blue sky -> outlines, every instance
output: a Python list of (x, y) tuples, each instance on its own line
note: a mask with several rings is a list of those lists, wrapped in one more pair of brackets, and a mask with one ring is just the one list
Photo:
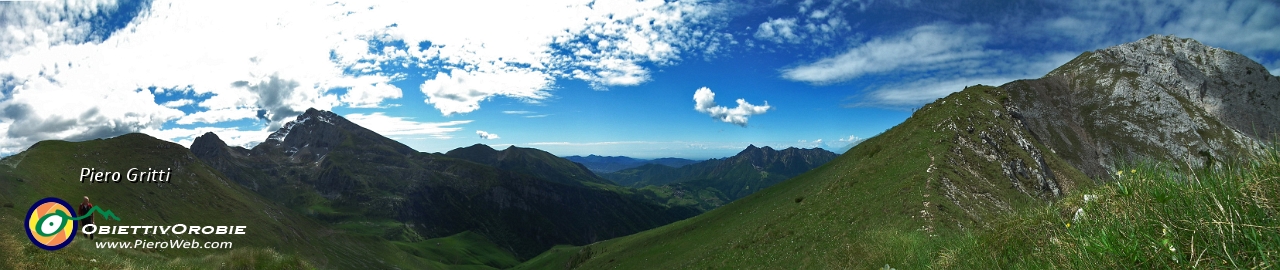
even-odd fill
[(0, 156), (16, 153), (43, 139), (84, 140), (140, 132), (186, 145), (203, 132), (214, 132), (233, 145), (252, 146), (309, 107), (329, 110), (424, 152), (440, 152), (477, 143), (541, 148), (558, 155), (623, 155), (645, 158), (667, 157), (708, 158), (730, 156), (748, 145), (838, 149), (902, 123), (914, 108), (974, 83), (996, 85), (1018, 79), (1038, 77), (1081, 53), (1160, 34), (1188, 37), (1249, 56), (1276, 74), (1280, 67), (1280, 7), (1273, 1), (1100, 1), (1085, 3), (1053, 1), (567, 1), (260, 2), (0, 2), (0, 71)]

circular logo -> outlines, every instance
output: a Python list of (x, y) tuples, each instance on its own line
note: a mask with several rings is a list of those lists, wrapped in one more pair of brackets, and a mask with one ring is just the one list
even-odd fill
[(73, 220), (75, 212), (70, 204), (58, 198), (50, 197), (39, 200), (33, 204), (27, 214), (26, 233), (32, 243), (43, 249), (52, 251), (60, 249), (71, 243), (75, 236), (79, 224), (78, 220)]

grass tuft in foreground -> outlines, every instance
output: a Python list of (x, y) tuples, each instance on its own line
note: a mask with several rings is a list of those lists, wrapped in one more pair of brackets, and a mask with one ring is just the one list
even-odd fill
[(996, 265), (1011, 268), (1140, 269), (1163, 268), (1237, 268), (1266, 269), (1280, 267), (1280, 185), (1280, 155), (1273, 149), (1269, 154), (1242, 164), (1226, 164), (1213, 168), (1194, 170), (1165, 163), (1146, 162), (1119, 166), (1118, 181), (1075, 193), (1054, 204), (1022, 211), (993, 225), (990, 229), (944, 240), (933, 264), (934, 268), (977, 269)]

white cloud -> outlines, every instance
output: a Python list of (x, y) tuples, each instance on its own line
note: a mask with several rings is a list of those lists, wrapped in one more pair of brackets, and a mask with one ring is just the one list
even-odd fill
[(551, 95), (543, 89), (550, 86), (553, 79), (545, 74), (531, 71), (525, 72), (513, 71), (509, 72), (475, 73), (455, 70), (453, 74), (438, 73), (434, 79), (428, 80), (420, 86), (421, 91), (427, 95), (425, 102), (433, 105), (446, 116), (456, 113), (465, 113), (477, 110), (480, 102), (493, 96), (498, 95), (521, 98), (529, 100), (541, 100)]
[(845, 10), (856, 4), (861, 12), (870, 4), (862, 1), (834, 0), (829, 2), (824, 6), (818, 6), (815, 1), (803, 1), (797, 4), (798, 17), (778, 18), (770, 18), (758, 25), (757, 29), (753, 36), (758, 39), (770, 41), (776, 43), (795, 43), (825, 44), (836, 39), (844, 37), (846, 32), (851, 31), (852, 27), (845, 18)]
[(381, 76), (363, 76), (360, 78), (351, 78), (353, 82), (347, 93), (341, 96), (340, 100), (344, 103), (351, 107), (358, 108), (373, 108), (380, 107), (383, 101), (389, 99), (399, 99), (402, 95), (401, 89), (389, 83), (389, 79)]
[(865, 75), (895, 71), (922, 71), (969, 67), (974, 64), (968, 60), (980, 59), (999, 53), (982, 47), (989, 37), (983, 31), (988, 28), (980, 25), (964, 26), (956, 26), (943, 24), (920, 26), (888, 38), (876, 38), (837, 55), (799, 66), (783, 70), (783, 78), (816, 84), (829, 84), (857, 78)]
[(195, 102), (191, 99), (177, 99), (179, 100), (174, 100), (166, 102), (161, 104), (162, 106), (172, 108), (176, 108), (185, 106), (193, 104)]
[(109, 0), (88, 2), (78, 1), (42, 1), (16, 2), (6, 3), (0, 7), (0, 26), (6, 26), (0, 33), (0, 58), (8, 57), (12, 53), (27, 47), (48, 47), (54, 45), (91, 41), (97, 38), (93, 33), (92, 19), (102, 13), (114, 11), (118, 8), (118, 2)]
[(503, 111), (504, 114), (531, 114), (534, 112), (528, 111)]
[(388, 137), (397, 136), (427, 135), (433, 138), (442, 139), (447, 139), (452, 138), (452, 133), (463, 129), (457, 126), (473, 122), (470, 120), (459, 120), (444, 122), (423, 122), (413, 121), (411, 117), (399, 117), (387, 116), (381, 112), (374, 113), (366, 114), (355, 113), (346, 115), (344, 117), (356, 124)]
[(715, 93), (705, 86), (696, 90), (694, 96), (695, 106), (695, 110), (709, 115), (714, 118), (723, 122), (730, 123), (745, 127), (747, 125), (748, 117), (752, 115), (762, 114), (766, 112), (771, 108), (766, 101), (764, 105), (753, 105), (742, 99), (737, 99), (738, 106), (731, 109), (723, 106), (718, 106), (714, 100)]
[(500, 137), (496, 134), (490, 133), (480, 130), (476, 130), (476, 134), (482, 139), (491, 140), (500, 139)]
[(189, 148), (195, 138), (207, 132), (213, 132), (229, 146), (238, 146), (247, 148), (251, 148), (257, 144), (265, 140), (273, 131), (263, 130), (243, 130), (236, 128), (200, 127), (198, 128), (184, 128), (158, 129), (144, 129), (140, 131), (156, 138), (175, 142)]
[(780, 18), (776, 19), (772, 19), (764, 22), (759, 25), (755, 34), (754, 33), (754, 38), (768, 40), (779, 43), (797, 43), (801, 41), (801, 37), (796, 33), (798, 31), (795, 18), (789, 18), (787, 19)]
[(975, 84), (1000, 85), (1018, 79), (1037, 78), (1075, 57), (1078, 53), (1060, 52), (1037, 54), (1014, 54), (987, 48), (991, 39), (991, 27), (979, 24), (969, 25), (931, 24), (916, 27), (891, 36), (873, 39), (837, 55), (783, 70), (782, 75), (787, 79), (821, 85), (836, 83), (869, 76), (883, 76), (893, 78), (871, 85), (858, 102), (848, 105), (855, 106), (910, 107), (926, 103)]
[(823, 139), (817, 139), (812, 141), (806, 140), (800, 140), (795, 144), (783, 145), (778, 146), (780, 147), (786, 147), (809, 148), (818, 148), (824, 146)]
[(255, 117), (257, 113), (255, 110), (247, 108), (230, 108), (226, 109), (217, 109), (197, 112), (186, 115), (178, 119), (175, 123), (182, 125), (186, 125), (200, 123), (215, 123), (243, 119), (250, 119)]
[(1067, 2), (1061, 16), (1038, 21), (1030, 25), (1032, 32), (1053, 33), (1069, 37), (1065, 41), (1092, 47), (1108, 46), (1133, 41), (1152, 34), (1163, 34), (1192, 38), (1209, 45), (1221, 47), (1248, 55), (1277, 50), (1275, 44), (1280, 44), (1280, 2), (1255, 0), (1233, 1), (1153, 0), (1110, 0), (1108, 1)]
[(997, 65), (1005, 67), (997, 70), (985, 70), (958, 72), (938, 72), (927, 78), (921, 78), (898, 83), (892, 83), (875, 87), (858, 102), (850, 105), (854, 106), (911, 107), (931, 102), (952, 93), (960, 91), (966, 87), (980, 84), (994, 86), (998, 86), (1018, 79), (1037, 78), (1046, 74), (1053, 69), (1066, 63), (1075, 57), (1075, 53), (1055, 53), (1042, 55), (1019, 57), (1009, 57), (1012, 59), (984, 59), (979, 62), (986, 66)]
[[(325, 2), (209, 2), (160, 0), (109, 36), (94, 29), (91, 21), (117, 6), (109, 0), (94, 4), (33, 2), (0, 4), (0, 78), (7, 89), (0, 94), (0, 110), (30, 112), (22, 118), (7, 114), (0, 118), (0, 126), (6, 130), (0, 152), (11, 151), (43, 139), (88, 138), (146, 129), (154, 130), (171, 121), (186, 123), (214, 123), (262, 116), (274, 128), (309, 107), (328, 110), (336, 106), (378, 107), (403, 95), (390, 81), (408, 77), (391, 67), (425, 68), (443, 73), (422, 83), (425, 100), (446, 115), (473, 111), (487, 98), (503, 96), (534, 102), (549, 97), (556, 78), (579, 78), (601, 89), (612, 86), (640, 84), (648, 80), (648, 64), (666, 65), (679, 61), (681, 52), (714, 52), (718, 45), (733, 36), (715, 31), (723, 23), (715, 16), (720, 4), (689, 1), (505, 1), (383, 2), (363, 3)], [(180, 92), (201, 110), (190, 115), (155, 102), (155, 94)]]
[(863, 141), (864, 139), (855, 135), (851, 135), (843, 138), (839, 138), (837, 141), (839, 142), (854, 143)]

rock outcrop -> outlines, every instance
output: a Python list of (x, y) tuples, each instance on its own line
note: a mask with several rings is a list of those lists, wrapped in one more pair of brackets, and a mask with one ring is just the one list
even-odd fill
[(1009, 112), (1024, 120), (1034, 137), (1091, 177), (1107, 179), (1114, 164), (1137, 158), (1146, 158), (1198, 167), (1212, 164), (1215, 160), (1234, 159), (1262, 151), (1262, 143), (1276, 139), (1276, 132), (1280, 131), (1280, 78), (1270, 75), (1263, 66), (1240, 54), (1204, 45), (1194, 40), (1155, 35), (1137, 41), (1083, 54), (1039, 79), (1017, 81), (1001, 86), (1009, 91), (1011, 99), (1005, 102)]

